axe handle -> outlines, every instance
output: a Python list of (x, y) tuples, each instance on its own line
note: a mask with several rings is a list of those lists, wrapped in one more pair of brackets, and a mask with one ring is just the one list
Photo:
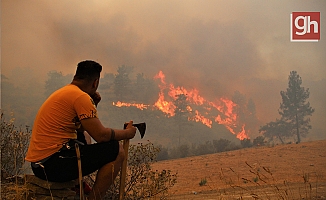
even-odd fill
[(125, 154), (125, 158), (122, 165), (120, 176), (120, 181), (119, 196), (119, 200), (122, 200), (124, 196), (125, 190), (125, 184), (127, 169), (128, 153), (129, 143), (129, 139), (125, 139), (124, 141), (123, 139), (123, 146)]
[(83, 180), (82, 171), (81, 162), (81, 158), (80, 151), (78, 143), (75, 143), (76, 154), (77, 156), (78, 165), (79, 179), (78, 177), (79, 181), (80, 196), (80, 200), (84, 200), (85, 199), (84, 196)]

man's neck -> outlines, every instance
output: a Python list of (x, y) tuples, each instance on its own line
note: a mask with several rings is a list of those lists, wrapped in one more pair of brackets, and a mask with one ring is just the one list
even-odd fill
[(83, 91), (87, 93), (88, 93), (87, 90), (87, 89), (82, 81), (74, 80), (71, 82), (71, 84), (76, 86), (82, 90)]

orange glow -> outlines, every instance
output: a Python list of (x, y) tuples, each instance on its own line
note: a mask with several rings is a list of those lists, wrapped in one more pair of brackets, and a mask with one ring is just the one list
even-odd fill
[(210, 128), (212, 127), (212, 120), (209, 119), (203, 116), (199, 113), (200, 112), (196, 110), (195, 112), (195, 116), (191, 118), (189, 116), (188, 120), (199, 122), (200, 122)]
[(241, 132), (237, 134), (237, 138), (241, 140), (246, 139), (248, 139), (248, 137), (245, 130), (245, 125), (242, 126), (242, 131)]
[(154, 79), (160, 79), (161, 81), (161, 83), (166, 84), (165, 81), (165, 76), (162, 71), (158, 71), (160, 72), (158, 74), (154, 76)]
[(147, 109), (149, 106), (149, 105), (142, 104), (132, 103), (126, 103), (118, 101), (119, 102), (114, 103), (113, 101), (113, 105), (119, 107), (135, 107), (141, 110)]
[[(131, 103), (123, 103), (119, 101), (117, 103), (113, 103), (114, 106), (120, 107), (125, 106), (129, 107), (132, 106), (142, 110), (150, 107), (153, 109), (157, 109), (163, 112), (169, 117), (175, 116), (175, 111), (177, 107), (175, 103), (179, 95), (184, 95), (186, 98), (186, 109), (189, 113), (188, 114), (188, 120), (191, 121), (199, 122), (205, 125), (210, 128), (212, 128), (213, 122), (223, 125), (233, 134), (239, 139), (241, 140), (245, 139), (249, 137), (245, 129), (245, 124), (239, 122), (238, 116), (235, 108), (238, 106), (233, 101), (225, 97), (217, 99), (213, 102), (206, 99), (199, 95), (199, 91), (196, 89), (187, 89), (181, 86), (176, 87), (172, 84), (167, 84), (165, 80), (165, 76), (163, 72), (159, 70), (159, 73), (153, 77), (159, 80), (159, 86), (160, 90), (157, 101), (152, 106), (150, 105)], [(212, 116), (211, 112), (218, 112), (217, 116)], [(193, 109), (192, 105), (194, 106), (199, 109)], [(241, 130), (238, 128), (241, 127)]]
[(164, 101), (164, 97), (163, 93), (160, 92), (159, 94), (159, 98), (154, 105), (160, 110), (165, 113), (169, 115), (170, 116), (174, 116), (175, 114), (175, 110), (176, 106), (171, 102), (169, 102), (165, 100)]

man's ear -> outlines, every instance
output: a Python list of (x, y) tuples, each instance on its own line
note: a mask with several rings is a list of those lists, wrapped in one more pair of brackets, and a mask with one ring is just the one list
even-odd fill
[(94, 87), (92, 88), (98, 88), (99, 82), (99, 78), (95, 79), (92, 86)]

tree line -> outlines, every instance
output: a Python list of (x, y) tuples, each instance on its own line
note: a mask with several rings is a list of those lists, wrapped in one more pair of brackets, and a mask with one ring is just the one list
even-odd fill
[[(282, 100), (278, 112), (281, 117), (273, 121), (267, 123), (259, 128), (258, 132), (270, 142), (275, 142), (279, 141), (284, 144), (287, 140), (292, 139), (296, 141), (294, 142), (301, 143), (302, 137), (306, 137), (312, 127), (310, 124), (310, 117), (314, 111), (308, 100), (310, 93), (309, 88), (305, 89), (302, 85), (302, 79), (296, 71), (291, 71), (288, 77), (288, 88), (280, 93)], [(115, 100), (143, 102), (146, 104), (154, 104), (156, 96), (152, 94), (157, 94), (159, 89), (152, 79), (145, 78), (143, 73), (137, 74), (135, 82), (131, 80), (130, 75), (133, 71), (133, 67), (129, 67), (124, 65), (119, 67), (116, 74), (105, 74), (103, 79), (104, 84), (99, 88), (107, 92), (111, 88), (115, 95)], [(237, 105), (237, 113), (240, 118), (245, 118), (246, 124), (252, 127), (258, 122), (255, 115), (256, 111), (255, 105), (252, 99), (247, 100), (245, 96), (236, 90), (232, 98), (232, 99)], [(175, 115), (175, 119), (178, 125), (178, 131), (179, 133), (182, 125), (186, 124), (188, 111), (187, 110), (186, 95), (179, 95), (175, 102), (174, 102), (177, 107)], [(56, 77), (59, 75), (52, 72), (46, 84), (46, 90), (48, 94), (55, 88), (52, 86), (57, 84), (50, 83), (54, 80), (61, 80)], [(59, 77), (63, 76), (61, 73)], [(113, 95), (110, 96), (114, 99)]]
[[(133, 67), (123, 65), (119, 66), (116, 73), (105, 73), (100, 81), (99, 91), (103, 98), (98, 108), (101, 120), (105, 121), (105, 125), (118, 128), (122, 128), (123, 122), (133, 119), (137, 122), (145, 121), (149, 125), (148, 130), (151, 133), (145, 136), (155, 143), (161, 144), (165, 147), (170, 149), (175, 147), (193, 143), (198, 145), (203, 141), (223, 141), (223, 139), (233, 142), (239, 140), (222, 125), (216, 124), (211, 129), (199, 123), (186, 120), (189, 114), (186, 108), (187, 104), (185, 95), (178, 95), (174, 103), (177, 107), (175, 116), (169, 118), (163, 113), (157, 110), (146, 109), (142, 110), (132, 107), (125, 107), (119, 108), (111, 104), (117, 101), (143, 103), (153, 105), (157, 99), (160, 89), (154, 79), (148, 78), (142, 73), (135, 74)], [(296, 142), (301, 142), (301, 138), (306, 136), (311, 128), (309, 115), (310, 117), (314, 111), (308, 102), (309, 94), (309, 90), (301, 86), (302, 80), (296, 71), (291, 71), (289, 77), (288, 89), (280, 92), (282, 99), (279, 110), (280, 118), (259, 127), (259, 122), (256, 116), (256, 110), (254, 101), (237, 91), (235, 91), (232, 97), (232, 101), (237, 104), (236, 111), (240, 119), (247, 124), (252, 130), (257, 131), (257, 135), (263, 136), (267, 142), (278, 142), (285, 143), (292, 140)], [(47, 79), (44, 84), (23, 87), (16, 86), (2, 75), (2, 92), (3, 96), (2, 103), (2, 109), (13, 111), (18, 124), (32, 126), (34, 118), (38, 109), (44, 100), (55, 90), (71, 82), (73, 75), (69, 74), (65, 75), (61, 72), (55, 71), (50, 71), (47, 75)], [(203, 150), (197, 147), (198, 152)]]
[(252, 140), (250, 139), (245, 139), (238, 142), (233, 142), (229, 140), (225, 139), (221, 139), (209, 141), (202, 143), (182, 144), (181, 145), (169, 148), (161, 145), (156, 145), (160, 150), (157, 156), (157, 160), (165, 160), (183, 158), (192, 156), (196, 156), (209, 154), (218, 153), (246, 148), (264, 146), (266, 145), (265, 137), (259, 136)]

